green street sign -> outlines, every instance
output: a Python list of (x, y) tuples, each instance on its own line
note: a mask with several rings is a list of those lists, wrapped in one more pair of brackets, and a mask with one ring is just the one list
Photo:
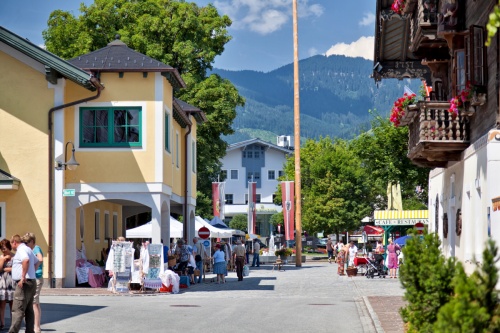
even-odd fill
[(63, 189), (63, 196), (75, 196), (75, 189)]

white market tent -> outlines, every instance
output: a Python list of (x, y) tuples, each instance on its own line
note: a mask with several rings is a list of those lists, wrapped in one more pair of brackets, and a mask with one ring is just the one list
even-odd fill
[[(152, 222), (150, 221), (145, 224), (138, 227), (126, 230), (126, 238), (152, 238)], [(183, 227), (182, 223), (178, 221), (174, 218), (170, 216), (170, 238), (183, 238)]]
[(213, 226), (208, 222), (199, 216), (195, 216), (195, 222), (196, 236), (199, 237), (198, 232), (198, 231), (201, 227), (205, 227), (209, 229), (210, 231), (210, 237), (213, 238), (231, 238), (235, 230), (231, 229), (221, 229)]

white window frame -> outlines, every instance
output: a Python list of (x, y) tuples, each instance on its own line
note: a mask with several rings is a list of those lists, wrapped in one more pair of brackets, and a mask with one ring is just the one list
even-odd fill
[[(268, 170), (268, 176), (268, 180), (276, 180), (276, 170)], [(273, 172), (273, 178), (270, 178), (269, 175), (270, 177), (270, 172)]]
[[(230, 172), (230, 179), (233, 180), (238, 180), (239, 178), (239, 170), (237, 169), (231, 169)], [(236, 173), (236, 177), (234, 178), (232, 177), (233, 173), (234, 170)]]

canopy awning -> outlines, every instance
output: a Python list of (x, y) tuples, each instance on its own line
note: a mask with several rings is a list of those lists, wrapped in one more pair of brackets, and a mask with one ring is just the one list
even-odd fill
[[(126, 230), (126, 238), (152, 238), (152, 223), (151, 221), (138, 227)], [(183, 224), (172, 217), (170, 217), (170, 238), (183, 238)]]
[(380, 236), (384, 233), (384, 229), (380, 227), (368, 225), (366, 225), (365, 227), (364, 225), (363, 231), (369, 236)]
[(199, 216), (195, 216), (195, 222), (196, 234), (198, 238), (198, 231), (201, 227), (205, 227), (209, 229), (210, 231), (210, 238), (231, 238), (235, 231), (234, 229), (224, 229), (218, 228), (212, 225)]
[(429, 224), (428, 214), (428, 210), (405, 210), (401, 211), (391, 210), (376, 210), (374, 213), (374, 217), (375, 225), (385, 226), (396, 225), (406, 225), (410, 226), (420, 222), (424, 224)]

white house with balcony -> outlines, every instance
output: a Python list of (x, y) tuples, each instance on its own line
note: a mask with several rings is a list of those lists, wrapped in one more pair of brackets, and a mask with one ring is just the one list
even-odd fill
[(270, 229), (269, 220), (273, 214), (281, 212), (283, 207), (272, 203), (279, 184), (278, 177), (282, 176), (284, 167), (287, 157), (293, 153), (290, 136), (279, 136), (276, 141), (281, 145), (275, 145), (257, 138), (229, 145), (225, 156), (222, 160), (222, 176), (220, 180), (225, 182), (225, 198), (224, 213), (225, 221), (229, 222), (233, 216), (240, 214), (248, 215), (248, 181), (256, 181), (257, 193), (256, 207), (257, 213), (256, 234), (269, 235)]

